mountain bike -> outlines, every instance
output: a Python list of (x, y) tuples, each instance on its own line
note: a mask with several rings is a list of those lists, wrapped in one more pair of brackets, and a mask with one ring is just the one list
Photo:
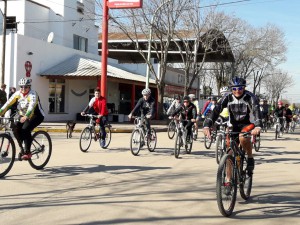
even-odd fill
[[(18, 121), (18, 119), (12, 118), (0, 118), (1, 122), (0, 129), (4, 129), (4, 133), (0, 133), (0, 178), (5, 176), (11, 169), (14, 163), (16, 156), (16, 146), (13, 138), (12, 131), (14, 127), (14, 122)], [(45, 131), (40, 130), (33, 133), (32, 137), (33, 139), (30, 149), (31, 158), (27, 160), (32, 168), (39, 170), (43, 169), (49, 161), (52, 153), (52, 142), (49, 134)], [(18, 160), (22, 161), (21, 157), (25, 150), (22, 144)]]
[[(83, 115), (89, 118), (89, 123), (82, 131), (80, 135), (79, 146), (81, 151), (83, 152), (87, 152), (91, 144), (92, 140), (93, 139), (96, 143), (98, 140), (101, 141), (101, 137), (100, 126), (98, 131), (96, 128), (96, 123), (94, 119), (99, 117), (98, 116), (98, 115), (87, 114)], [(104, 124), (106, 134), (105, 139), (105, 145), (101, 147), (104, 149), (105, 149), (108, 147), (111, 141), (112, 134), (111, 133), (111, 126), (107, 121), (105, 125)]]
[(275, 132), (275, 140), (276, 140), (280, 137), (282, 137), (283, 133), (281, 130), (282, 130), (281, 118), (282, 119), (285, 117), (276, 117), (274, 118), (275, 122), (274, 124)]
[(210, 128), (211, 132), (211, 138), (209, 138), (205, 136), (204, 137), (204, 145), (206, 149), (210, 149), (210, 148), (213, 142), (214, 143), (216, 140), (217, 134), (217, 130), (215, 126), (214, 126)]
[(157, 142), (157, 138), (156, 131), (152, 128), (151, 127), (150, 134), (151, 135), (146, 135), (147, 133), (147, 128), (145, 122), (145, 117), (142, 115), (141, 117), (137, 117), (133, 116), (134, 120), (135, 127), (131, 135), (130, 147), (131, 153), (135, 156), (137, 156), (141, 148), (145, 145), (147, 145), (147, 147), (150, 152), (154, 152)]
[(250, 196), (252, 188), (253, 171), (247, 169), (247, 159), (244, 152), (242, 148), (237, 142), (238, 137), (235, 136), (241, 134), (245, 137), (250, 137), (250, 132), (235, 132), (229, 131), (225, 134), (229, 136), (230, 144), (226, 154), (222, 158), (219, 164), (217, 173), (216, 190), (217, 202), (219, 210), (222, 215), (227, 217), (231, 215), (235, 206), (237, 195), (237, 187), (239, 187), (240, 195), (244, 200), (248, 200)]
[[(177, 129), (175, 141), (175, 145), (174, 152), (175, 158), (178, 158), (180, 154), (180, 148), (183, 147), (184, 147), (187, 154), (190, 154), (192, 149), (193, 141), (193, 137), (187, 135), (187, 130), (185, 126), (184, 127), (184, 122), (187, 122), (187, 120), (185, 120), (179, 119), (179, 124), (177, 127)], [(192, 133), (191, 135), (193, 135)]]
[(215, 122), (219, 127), (218, 132), (216, 138), (215, 153), (215, 157), (218, 165), (222, 157), (226, 152), (226, 133), (225, 135), (227, 125), (227, 121), (224, 122), (222, 118), (220, 118)]

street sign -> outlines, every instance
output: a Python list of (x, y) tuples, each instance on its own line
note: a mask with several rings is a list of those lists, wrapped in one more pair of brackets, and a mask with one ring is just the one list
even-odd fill
[(141, 8), (142, 6), (142, 2), (144, 1), (140, 0), (108, 0), (108, 8), (114, 9), (129, 8)]

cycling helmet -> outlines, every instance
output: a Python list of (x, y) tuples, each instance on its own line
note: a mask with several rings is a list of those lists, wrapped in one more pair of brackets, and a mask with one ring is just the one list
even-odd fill
[(189, 101), (190, 103), (190, 99), (191, 100), (189, 96), (184, 96), (183, 101)]
[(146, 88), (142, 90), (142, 95), (150, 95), (151, 94), (151, 90), (148, 88)]
[(220, 91), (221, 95), (223, 95), (228, 92), (229, 92), (229, 88), (226, 86), (225, 86), (221, 88)]
[(246, 86), (246, 80), (240, 77), (234, 76), (236, 77), (233, 77), (230, 83), (230, 86), (233, 87)]
[(196, 98), (195, 95), (196, 94), (190, 94), (187, 96), (189, 96), (191, 100), (192, 100)]
[(278, 102), (278, 104), (283, 105), (283, 103), (280, 99)]
[(213, 101), (217, 101), (217, 97), (214, 96), (214, 98), (213, 96), (211, 100)]
[(31, 82), (32, 80), (28, 78), (21, 78), (18, 83), (19, 86), (31, 86)]

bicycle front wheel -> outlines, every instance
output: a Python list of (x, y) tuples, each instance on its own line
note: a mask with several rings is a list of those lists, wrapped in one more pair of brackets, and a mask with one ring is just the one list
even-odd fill
[(28, 161), (31, 167), (37, 170), (43, 169), (46, 166), (50, 159), (52, 152), (52, 142), (49, 134), (45, 131), (38, 131), (33, 134), (33, 140), (31, 146), (31, 152), (32, 156)]
[(236, 202), (237, 190), (236, 175), (234, 172), (234, 160), (232, 156), (227, 154), (225, 154), (220, 161), (217, 173), (216, 191), (217, 201), (218, 206), (219, 210), (222, 215), (227, 217), (231, 215), (233, 211)]
[(82, 152), (86, 152), (89, 148), (91, 144), (92, 138), (92, 132), (90, 128), (88, 127), (87, 127), (83, 129), (80, 136), (79, 145), (80, 149)]
[(141, 146), (141, 139), (142, 141), (141, 133), (138, 129), (134, 129), (131, 135), (130, 149), (133, 155), (137, 156), (140, 150)]
[(175, 135), (176, 130), (176, 126), (175, 121), (172, 120), (169, 124), (168, 126), (168, 130), (167, 131), (169, 139), (173, 139), (173, 138)]
[(14, 163), (15, 159), (16, 151), (15, 144), (11, 137), (7, 134), (3, 134), (0, 134), (0, 178), (4, 177), (11, 169)]
[(258, 152), (259, 152), (260, 148), (261, 142), (260, 136), (256, 136), (256, 140), (254, 144), (253, 143), (255, 151)]
[(157, 138), (156, 131), (152, 128), (151, 127), (151, 132), (150, 137), (147, 141), (147, 145), (148, 149), (150, 152), (154, 152), (154, 151), (156, 147), (157, 142)]
[(225, 151), (225, 140), (223, 138), (222, 134), (219, 134), (216, 139), (215, 153), (215, 157), (218, 165)]
[(241, 196), (244, 200), (248, 200), (250, 196), (252, 188), (252, 183), (253, 175), (252, 170), (250, 173), (247, 169), (247, 160), (245, 156), (241, 166), (242, 167), (240, 187), (239, 186)]
[(206, 149), (210, 149), (210, 148), (212, 144), (213, 138), (211, 137), (210, 139), (206, 137), (206, 134), (204, 137), (204, 144)]
[(175, 147), (174, 152), (175, 158), (178, 158), (180, 154), (180, 149), (182, 146), (183, 145), (182, 140), (182, 135), (179, 133), (176, 134), (175, 143)]
[(189, 140), (188, 142), (186, 139), (186, 143), (185, 148), (187, 154), (190, 154), (192, 150), (193, 143), (193, 139), (192, 135), (193, 137), (193, 133)]

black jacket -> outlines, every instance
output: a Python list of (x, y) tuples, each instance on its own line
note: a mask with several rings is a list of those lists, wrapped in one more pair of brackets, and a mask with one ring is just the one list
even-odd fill
[(181, 118), (185, 120), (187, 120), (196, 119), (197, 115), (197, 110), (196, 106), (192, 103), (191, 103), (186, 107), (182, 102), (179, 107), (175, 109), (175, 110), (172, 114), (173, 118), (176, 115), (181, 114)]
[(139, 110), (141, 114), (145, 116), (150, 114), (152, 119), (155, 115), (155, 100), (154, 98), (150, 96), (146, 101), (144, 98), (140, 98), (133, 110), (131, 112), (132, 115), (135, 115)]

